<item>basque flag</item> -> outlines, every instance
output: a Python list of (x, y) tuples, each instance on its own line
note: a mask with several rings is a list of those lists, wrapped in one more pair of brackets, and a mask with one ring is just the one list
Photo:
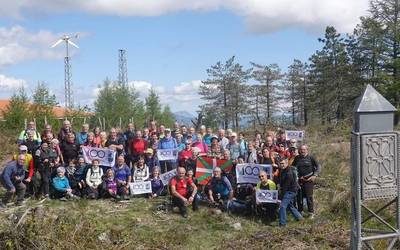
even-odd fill
[(224, 173), (230, 173), (233, 167), (232, 160), (222, 160), (214, 158), (206, 157), (198, 157), (196, 164), (196, 173), (195, 177), (200, 185), (207, 185), (210, 180), (212, 176), (213, 169), (216, 167), (220, 167)]

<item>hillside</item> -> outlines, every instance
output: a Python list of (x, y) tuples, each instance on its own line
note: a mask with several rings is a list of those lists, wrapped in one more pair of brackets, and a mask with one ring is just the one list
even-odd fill
[[(305, 249), (347, 249), (349, 245), (350, 212), (349, 205), (349, 171), (350, 167), (348, 135), (349, 129), (308, 131), (308, 142), (311, 154), (319, 160), (322, 166), (322, 174), (318, 181), (315, 197), (316, 201), (317, 215), (314, 220), (307, 219), (297, 224), (291, 220), (287, 228), (279, 228), (275, 222), (272, 226), (267, 226), (252, 216), (244, 217), (217, 212), (203, 204), (197, 213), (190, 212), (188, 219), (183, 219), (175, 212), (166, 212), (157, 208), (166, 202), (169, 198), (150, 200), (135, 197), (128, 202), (117, 203), (106, 200), (91, 201), (85, 200), (63, 202), (57, 200), (45, 201), (29, 200), (25, 206), (17, 208), (9, 208), (0, 212), (0, 218), (3, 222), (0, 226), (0, 248), (13, 249), (158, 249)], [(1, 157), (5, 156), (4, 152), (11, 152), (4, 151), (5, 143), (1, 143)], [(7, 136), (1, 135), (3, 141)]]

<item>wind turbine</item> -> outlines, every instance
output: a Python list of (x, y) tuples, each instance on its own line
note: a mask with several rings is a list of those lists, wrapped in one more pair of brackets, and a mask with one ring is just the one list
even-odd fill
[(78, 34), (76, 34), (71, 36), (67, 35), (62, 36), (55, 44), (50, 47), (53, 48), (57, 46), (63, 42), (65, 42), (66, 48), (66, 55), (64, 59), (65, 67), (65, 107), (70, 109), (73, 108), (72, 89), (71, 73), (71, 69), (69, 53), (69, 45), (71, 45), (79, 49), (79, 48), (76, 44), (71, 41), (72, 38), (76, 39), (78, 38)]

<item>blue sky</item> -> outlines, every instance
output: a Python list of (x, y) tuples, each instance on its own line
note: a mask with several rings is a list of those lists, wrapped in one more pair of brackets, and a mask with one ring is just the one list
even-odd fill
[(7, 98), (20, 86), (25, 86), (30, 94), (38, 81), (45, 81), (56, 95), (59, 102), (63, 104), (64, 76), (64, 67), (63, 62), (64, 46), (53, 49), (49, 48), (62, 34), (79, 33), (80, 37), (73, 41), (81, 47), (72, 51), (72, 75), (75, 104), (92, 106), (98, 91), (97, 87), (105, 78), (116, 79), (118, 74), (118, 49), (127, 49), (128, 78), (144, 99), (151, 86), (159, 93), (163, 104), (169, 104), (173, 111), (185, 110), (194, 114), (200, 101), (197, 91), (201, 81), (207, 78), (206, 69), (217, 62), (226, 60), (234, 55), (239, 63), (250, 68), (250, 61), (265, 64), (276, 63), (285, 71), (294, 59), (307, 60), (310, 55), (321, 47), (316, 38), (323, 36), (326, 25), (334, 25), (341, 32), (350, 32), (358, 21), (359, 16), (365, 14), (368, 4), (368, 0), (355, 0), (350, 3), (343, 0), (332, 1), (301, 0), (295, 5), (289, 0), (254, 0), (248, 1), (226, 0), (205, 0), (201, 1), (163, 0), (134, 1), (120, 0), (111, 1), (91, 0), (80, 2), (76, 0), (64, 1), (39, 0), (35, 1), (22, 0), (17, 3), (0, 0), (0, 90), (0, 98)]

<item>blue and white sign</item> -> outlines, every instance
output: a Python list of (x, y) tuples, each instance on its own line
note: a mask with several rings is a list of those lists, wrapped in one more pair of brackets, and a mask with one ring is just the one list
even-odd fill
[(175, 148), (173, 149), (157, 149), (157, 156), (159, 161), (173, 160), (177, 160), (179, 151), (177, 150), (179, 149)]
[(286, 140), (295, 139), (298, 141), (303, 141), (305, 136), (305, 132), (303, 131), (296, 131), (286, 130), (285, 132)]
[(257, 189), (256, 192), (256, 202), (257, 204), (262, 203), (277, 203), (278, 201), (278, 191), (276, 190), (263, 190)]
[(92, 164), (92, 160), (96, 159), (99, 160), (99, 164), (103, 166), (109, 166), (111, 167), (115, 165), (115, 161), (116, 151), (106, 148), (98, 148), (92, 147), (84, 146), (82, 147), (83, 155), (86, 164)]
[(177, 173), (176, 174), (176, 169), (174, 169), (172, 170), (160, 175), (160, 178), (164, 186), (169, 185), (169, 181), (174, 177), (175, 177)]
[(266, 172), (268, 176), (269, 180), (272, 176), (272, 165), (257, 164), (253, 164), (247, 163), (249, 164), (237, 164), (236, 167), (236, 171), (237, 183), (248, 183), (257, 184), (259, 181), (259, 174), (262, 170)]
[(140, 194), (150, 193), (152, 192), (151, 181), (147, 181), (143, 182), (136, 182), (130, 183), (130, 189), (131, 195), (135, 195)]

